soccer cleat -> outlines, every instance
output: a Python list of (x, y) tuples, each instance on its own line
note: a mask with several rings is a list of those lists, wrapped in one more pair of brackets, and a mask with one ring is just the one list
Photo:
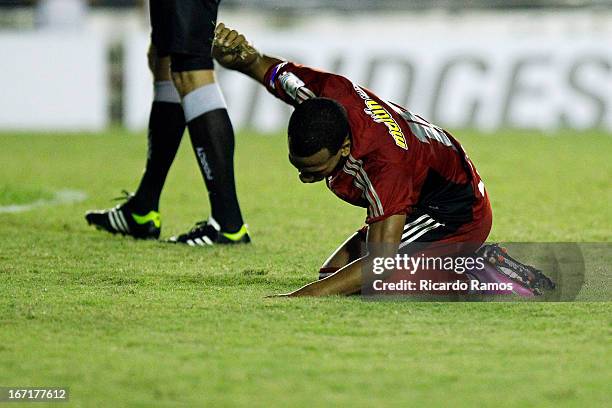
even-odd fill
[(489, 262), (498, 271), (514, 281), (528, 288), (536, 295), (541, 295), (544, 290), (551, 290), (555, 288), (555, 283), (540, 271), (532, 266), (523, 264), (509, 255), (507, 249), (496, 244), (488, 244), (481, 247), (476, 253)]
[(250, 243), (251, 241), (246, 224), (241, 227), (236, 233), (230, 233), (221, 231), (220, 226), (211, 216), (207, 221), (198, 222), (189, 232), (176, 236), (170, 238), (168, 242), (186, 244), (190, 246), (203, 246), (219, 244), (243, 244)]
[(506, 274), (501, 272), (493, 265), (489, 262), (485, 262), (484, 268), (465, 272), (465, 274), (471, 281), (474, 280), (479, 284), (484, 283), (488, 284), (492, 283), (500, 285), (502, 284), (506, 285), (511, 284), (512, 289), (480, 290), (471, 290), (470, 294), (503, 295), (514, 294), (523, 297), (534, 297), (535, 295), (533, 290), (519, 282), (510, 278)]
[(124, 235), (128, 235), (138, 239), (158, 239), (160, 235), (161, 225), (161, 217), (159, 212), (155, 211), (150, 211), (145, 214), (137, 214), (129, 208), (129, 193), (125, 197), (128, 201), (111, 209), (96, 211), (88, 211), (85, 216), (87, 223), (97, 228), (114, 234), (118, 233)]

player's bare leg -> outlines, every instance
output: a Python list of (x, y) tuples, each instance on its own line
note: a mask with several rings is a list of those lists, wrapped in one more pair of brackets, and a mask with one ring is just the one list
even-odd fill
[(172, 81), (172, 77), (170, 69), (170, 56), (160, 57), (157, 52), (154, 46), (151, 43), (147, 54), (148, 64), (150, 71), (153, 76), (154, 82), (163, 81)]
[(176, 72), (172, 73), (171, 77), (178, 91), (182, 98), (191, 92), (195, 91), (197, 89), (215, 82), (215, 75), (213, 70), (195, 70), (197, 71)]

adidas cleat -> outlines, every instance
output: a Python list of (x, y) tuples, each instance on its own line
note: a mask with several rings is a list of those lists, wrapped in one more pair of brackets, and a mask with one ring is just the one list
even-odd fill
[(539, 270), (530, 265), (526, 265), (511, 257), (508, 253), (507, 249), (496, 244), (483, 245), (478, 251), (477, 254), (489, 262), (499, 272), (516, 282), (528, 288), (536, 295), (541, 295), (544, 290), (551, 290), (555, 288), (555, 284), (552, 280)]
[(219, 244), (246, 244), (251, 242), (246, 224), (241, 227), (239, 231), (231, 233), (221, 231), (220, 226), (211, 216), (207, 221), (198, 222), (189, 232), (169, 238), (168, 242), (186, 244), (190, 246), (203, 246)]
[(96, 211), (90, 211), (86, 213), (85, 218), (89, 225), (94, 225), (97, 229), (106, 231), (114, 234), (118, 233), (124, 235), (128, 235), (138, 239), (158, 239), (160, 235), (161, 225), (161, 217), (159, 212), (155, 211), (150, 211), (146, 214), (138, 214), (129, 209), (129, 201), (111, 209)]

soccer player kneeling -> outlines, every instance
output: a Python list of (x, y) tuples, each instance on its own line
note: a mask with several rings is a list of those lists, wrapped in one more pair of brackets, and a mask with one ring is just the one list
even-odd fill
[[(220, 23), (216, 29), (213, 45), (213, 55), (221, 65), (246, 74), (265, 86), (270, 93), (294, 107), (288, 126), (289, 159), (298, 172), (299, 179), (304, 183), (325, 182), (330, 190), (344, 201), (367, 209), (366, 227), (350, 236), (326, 261), (320, 271), (320, 279), (284, 296), (314, 296), (357, 293), (363, 288), (363, 270), (371, 270), (373, 259), (380, 257), (393, 257), (399, 252), (413, 254), (434, 244), (446, 248), (446, 256), (474, 255), (477, 250), (496, 251), (495, 256), (506, 256), (503, 252), (483, 245), (491, 229), (492, 215), (490, 203), (483, 181), (459, 142), (447, 132), (404, 108), (382, 98), (342, 76), (309, 68), (298, 64), (261, 54), (242, 35)], [(438, 282), (456, 280), (469, 281), (470, 275), (435, 271), (428, 274), (428, 279)]]

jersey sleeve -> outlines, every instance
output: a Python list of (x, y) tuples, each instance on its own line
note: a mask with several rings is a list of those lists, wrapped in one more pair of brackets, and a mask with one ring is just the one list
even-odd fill
[(369, 204), (367, 214), (366, 223), (371, 224), (397, 214), (409, 214), (419, 198), (419, 175), (407, 172), (405, 168), (400, 164), (391, 162), (383, 164), (375, 173), (371, 171), (371, 175), (366, 174), (362, 169), (359, 171), (355, 168), (356, 173), (360, 173), (361, 177), (357, 176), (356, 181), (364, 186), (364, 195)]
[(337, 76), (336, 75), (297, 64), (285, 61), (271, 67), (267, 72), (264, 78), (264, 84), (269, 92), (278, 98), (291, 105), (295, 106), (307, 99), (319, 96), (325, 96), (323, 91), (326, 85), (327, 81)]

